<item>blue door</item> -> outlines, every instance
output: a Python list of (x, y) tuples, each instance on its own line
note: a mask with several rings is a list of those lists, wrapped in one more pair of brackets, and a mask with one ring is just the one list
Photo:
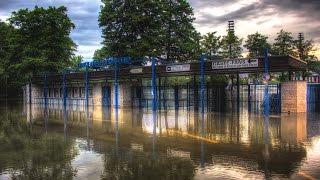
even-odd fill
[(105, 86), (103, 87), (102, 88), (102, 105), (105, 106), (110, 106), (111, 104), (111, 100), (110, 102), (111, 96), (111, 87), (109, 86)]

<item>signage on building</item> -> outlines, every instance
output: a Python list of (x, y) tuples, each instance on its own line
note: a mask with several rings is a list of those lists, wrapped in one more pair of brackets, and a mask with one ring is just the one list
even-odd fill
[(185, 64), (181, 65), (174, 65), (166, 66), (166, 72), (179, 72), (186, 71), (190, 71), (190, 64)]
[(258, 59), (240, 59), (238, 60), (224, 60), (216, 61), (212, 62), (212, 69), (221, 69), (238, 68), (243, 68), (254, 67), (258, 67)]
[(95, 61), (87, 62), (82, 63), (78, 64), (78, 68), (89, 67), (103, 67), (108, 65), (117, 64), (130, 64), (131, 62), (131, 58), (129, 57), (123, 57), (117, 58), (111, 57), (113, 58), (108, 58), (104, 60)]
[(135, 74), (143, 73), (143, 69), (141, 68), (134, 68), (136, 69), (132, 69), (131, 68), (130, 73)]

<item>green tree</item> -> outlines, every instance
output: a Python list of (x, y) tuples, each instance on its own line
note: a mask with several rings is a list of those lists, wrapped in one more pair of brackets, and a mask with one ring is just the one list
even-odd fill
[(71, 56), (71, 57), (69, 61), (69, 66), (67, 67), (76, 68), (77, 68), (78, 64), (80, 64), (82, 62), (83, 58), (83, 56), (79, 55), (75, 55)]
[(228, 31), (228, 33), (227, 35), (222, 37), (221, 42), (221, 48), (219, 53), (219, 57), (220, 56), (224, 58), (237, 58), (242, 57), (242, 49), (241, 47), (243, 39), (241, 38), (240, 38), (234, 34), (234, 31)]
[(7, 84), (3, 84), (9, 76), (8, 68), (7, 68), (9, 64), (9, 51), (10, 45), (8, 39), (8, 38), (10, 35), (10, 31), (14, 28), (4, 22), (0, 21), (0, 79), (1, 87), (5, 87), (6, 85)]
[(296, 57), (306, 61), (311, 60), (316, 60), (318, 59), (314, 54), (317, 49), (315, 47), (314, 42), (311, 38), (310, 40), (303, 41), (295, 40), (293, 45), (294, 49), (294, 52), (293, 50), (292, 55)]
[(184, 0), (180, 1), (170, 0), (165, 0), (162, 4), (163, 9), (162, 10), (162, 15), (161, 13), (162, 21), (161, 27), (163, 31), (161, 34), (166, 38), (161, 39), (163, 43), (164, 53), (166, 55), (166, 59), (170, 61), (171, 60), (185, 61), (191, 58), (190, 52), (193, 52), (200, 44), (196, 41), (200, 39), (200, 37), (198, 37), (195, 29), (192, 24), (194, 20), (193, 14), (193, 10), (189, 3)]
[(14, 69), (12, 67), (17, 59), (20, 59), (20, 56), (21, 48), (18, 47), (16, 43), (17, 35), (17, 31), (14, 27), (9, 24), (0, 21), (0, 89), (1, 93), (5, 93), (7, 96), (7, 91), (9, 95), (16, 92), (15, 87), (20, 86), (23, 81), (24, 83), (24, 80), (23, 75), (19, 73)]
[(293, 55), (294, 45), (294, 40), (291, 32), (287, 32), (283, 30), (279, 30), (281, 31), (277, 33), (277, 38), (276, 36), (275, 41), (273, 45), (272, 44), (272, 49), (271, 53), (273, 54), (280, 55)]
[(302, 72), (302, 74), (297, 73), (297, 75), (301, 75), (305, 80), (305, 77), (309, 76), (311, 73), (310, 71), (317, 72), (319, 72), (319, 63), (318, 59), (314, 54), (317, 49), (314, 46), (314, 41), (312, 40), (313, 39), (304, 41), (303, 39), (299, 39), (294, 41), (294, 50), (292, 54), (296, 57), (307, 62), (307, 70)]
[(248, 35), (246, 40), (244, 46), (245, 47), (249, 50), (249, 57), (265, 56), (264, 55), (264, 49), (266, 48), (270, 49), (271, 47), (271, 46), (267, 41), (268, 37), (266, 36), (261, 35), (260, 33), (256, 32), (256, 33)]
[(16, 45), (15, 50), (19, 50), (19, 59), (13, 58), (12, 69), (19, 73), (24, 74), (34, 75), (37, 73), (47, 71), (56, 72), (69, 65), (70, 57), (73, 55), (76, 45), (69, 36), (71, 31), (75, 27), (67, 15), (67, 8), (63, 6), (57, 8), (49, 6), (47, 9), (35, 6), (34, 10), (22, 9), (16, 12), (13, 12), (11, 17), (9, 19), (10, 23), (18, 29), (14, 41)]
[(102, 0), (103, 5), (99, 15), (99, 25), (102, 29), (102, 37), (104, 38), (103, 42), (105, 52), (101, 54), (110, 54), (110, 56), (122, 56), (141, 57), (145, 55), (149, 55), (160, 54), (159, 42), (161, 37), (159, 29), (160, 31), (161, 20), (159, 16), (161, 10), (159, 2), (154, 1), (136, 0), (138, 1), (118, 0), (112, 1), (106, 0)]
[(126, 0), (118, 0), (112, 1), (106, 0), (102, 0), (103, 5), (99, 15), (99, 25), (102, 29), (104, 47), (101, 51), (96, 53), (96, 57), (100, 57), (97, 55), (124, 56), (130, 56), (133, 58), (141, 59), (145, 56), (155, 56), (161, 59), (165, 54), (167, 60), (177, 60), (184, 61), (196, 54), (199, 43), (199, 35), (195, 30), (192, 24), (194, 18), (193, 17), (192, 9), (186, 1), (175, 1), (169, 0), (163, 1), (141, 0), (132, 1)]
[(220, 47), (220, 40), (221, 36), (217, 36), (216, 33), (218, 32), (210, 32), (203, 36), (201, 42), (202, 52), (209, 55), (209, 59), (210, 59), (214, 58), (212, 56), (216, 57), (218, 56), (218, 52)]
[(109, 57), (107, 53), (107, 51), (105, 47), (102, 47), (102, 48), (95, 50), (93, 57), (93, 60), (101, 60), (105, 59)]

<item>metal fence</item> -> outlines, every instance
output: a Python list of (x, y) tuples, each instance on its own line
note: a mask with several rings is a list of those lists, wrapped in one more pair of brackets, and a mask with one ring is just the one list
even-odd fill
[(307, 106), (308, 112), (320, 112), (320, 83), (309, 83), (307, 86)]
[[(184, 86), (163, 86), (157, 87), (157, 105), (158, 109), (188, 109), (192, 108), (198, 110), (201, 106), (201, 90), (200, 85), (193, 86), (189, 85)], [(237, 86), (230, 87), (223, 85), (210, 85), (206, 84), (204, 91), (204, 106), (207, 111), (224, 111), (236, 108), (237, 98)], [(240, 106), (249, 106), (254, 110), (261, 110), (263, 107), (260, 105), (264, 103), (265, 93), (265, 85), (256, 85), (248, 84), (240, 86), (239, 102)], [(144, 86), (140, 87), (132, 87), (132, 98), (133, 106), (147, 108), (151, 108), (152, 102), (151, 86)], [(275, 112), (280, 112), (281, 103), (280, 94), (280, 85), (269, 85), (270, 109)]]

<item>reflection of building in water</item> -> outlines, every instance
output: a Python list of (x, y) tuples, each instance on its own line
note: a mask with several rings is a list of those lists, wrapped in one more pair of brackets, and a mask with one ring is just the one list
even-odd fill
[(307, 121), (307, 114), (305, 113), (296, 113), (292, 114), (282, 114), (281, 117), (281, 139), (288, 142), (302, 142), (306, 140), (307, 134), (306, 129)]
[[(257, 114), (251, 114), (243, 111), (242, 114), (233, 113), (229, 114), (215, 113), (206, 113), (202, 122), (201, 114), (193, 111), (175, 111), (157, 112), (156, 131), (156, 141), (152, 138), (153, 130), (153, 119), (152, 112), (134, 109), (120, 109), (118, 123), (119, 127), (117, 140), (115, 140), (116, 135), (115, 110), (111, 108), (100, 107), (94, 106), (94, 108), (90, 107), (89, 127), (90, 131), (85, 130), (87, 126), (85, 112), (78, 108), (67, 108), (68, 130), (68, 134), (71, 135), (87, 137), (87, 132), (91, 140), (93, 151), (103, 152), (103, 151), (118, 144), (120, 150), (114, 147), (113, 151), (119, 151), (123, 153), (120, 147), (124, 147), (135, 153), (141, 153), (152, 154), (153, 150), (157, 153), (167, 157), (174, 158), (191, 159), (197, 162), (203, 159), (208, 166), (216, 163), (224, 167), (230, 166), (242, 167), (246, 170), (260, 170), (265, 168), (266, 164), (263, 152), (265, 151), (266, 134), (265, 121), (264, 117)], [(290, 114), (292, 115), (272, 116), (269, 119), (269, 126), (268, 130), (269, 134), (269, 157), (267, 169), (277, 172), (277, 168), (282, 170), (289, 174), (303, 158), (305, 155), (305, 150), (303, 146), (296, 146), (294, 151), (289, 151), (286, 145), (288, 141), (294, 143), (303, 141), (306, 137), (306, 116)], [(61, 128), (57, 124), (63, 124), (63, 110), (57, 107), (49, 109), (49, 132), (50, 130), (50, 124), (54, 124), (53, 128)], [(38, 121), (43, 121), (44, 113), (44, 107), (32, 107), (33, 115), (33, 122)], [(204, 125), (204, 137), (202, 137), (201, 125), (203, 121)], [(284, 171), (280, 166), (287, 167)], [(203, 150), (199, 147), (204, 146)]]
[(190, 152), (189, 152), (178, 150), (168, 148), (167, 151), (167, 156), (170, 157), (176, 157), (189, 159), (191, 158), (190, 156)]

